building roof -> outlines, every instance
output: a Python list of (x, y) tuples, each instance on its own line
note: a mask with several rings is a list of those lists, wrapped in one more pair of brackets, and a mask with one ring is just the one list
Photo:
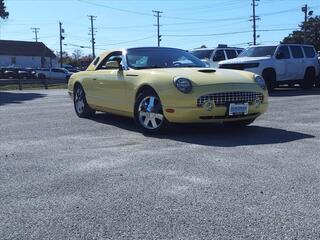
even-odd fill
[(0, 55), (21, 56), (29, 56), (50, 57), (56, 57), (56, 56), (46, 45), (41, 42), (34, 42), (20, 41), (4, 40), (0, 40)]

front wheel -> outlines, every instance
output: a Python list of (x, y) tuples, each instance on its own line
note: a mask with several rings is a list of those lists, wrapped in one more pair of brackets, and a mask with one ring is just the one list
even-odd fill
[(136, 123), (143, 132), (147, 134), (155, 134), (159, 133), (165, 129), (168, 123), (164, 115), (163, 110), (160, 99), (157, 94), (153, 91), (147, 91), (140, 94), (136, 100), (134, 111), (134, 118)]
[(305, 74), (304, 79), (301, 85), (302, 89), (307, 90), (311, 90), (313, 86), (316, 81), (316, 75), (314, 70), (312, 69), (307, 69), (306, 73)]
[(266, 82), (267, 88), (269, 92), (273, 92), (276, 85), (276, 73), (274, 71), (270, 70), (265, 70), (263, 73), (263, 77)]
[(74, 90), (74, 108), (76, 113), (78, 117), (83, 118), (87, 118), (92, 116), (95, 112), (93, 109), (91, 109), (87, 103), (85, 93), (83, 89), (80, 85), (77, 85)]

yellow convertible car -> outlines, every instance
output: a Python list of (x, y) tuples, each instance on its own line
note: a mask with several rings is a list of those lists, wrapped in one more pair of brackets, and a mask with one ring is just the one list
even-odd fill
[(156, 133), (165, 128), (168, 123), (228, 123), (238, 126), (244, 126), (250, 124), (259, 116), (266, 111), (268, 103), (268, 95), (265, 82), (263, 78), (252, 73), (241, 71), (207, 68), (203, 62), (184, 50), (172, 48), (152, 47), (134, 48), (106, 52), (95, 58), (86, 71), (73, 74), (68, 83), (68, 90), (74, 101), (75, 112), (80, 117), (90, 117), (97, 111), (102, 111), (134, 118), (138, 126), (146, 133)]

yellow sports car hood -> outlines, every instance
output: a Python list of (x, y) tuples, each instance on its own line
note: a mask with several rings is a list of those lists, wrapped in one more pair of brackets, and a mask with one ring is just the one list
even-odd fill
[(200, 86), (225, 83), (255, 83), (254, 78), (254, 74), (247, 72), (243, 71), (231, 70), (222, 69), (202, 68), (168, 68), (164, 69), (153, 69), (153, 74), (167, 74), (172, 76), (172, 78), (179, 77), (187, 78), (192, 82), (195, 87)]

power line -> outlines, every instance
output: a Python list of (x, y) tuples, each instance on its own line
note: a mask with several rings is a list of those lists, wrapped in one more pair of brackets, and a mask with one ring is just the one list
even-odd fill
[[(148, 39), (154, 38), (156, 36), (152, 35), (154, 36), (149, 36), (142, 38), (126, 41), (114, 43), (101, 45), (95, 45), (99, 47), (109, 46), (118, 45), (127, 43), (136, 42)], [(63, 45), (67, 46), (71, 46), (75, 47), (82, 48), (90, 49), (92, 47), (83, 45), (72, 43), (67, 43)], [(103, 48), (96, 48), (94, 49), (105, 50), (104, 48)]]
[(91, 34), (92, 52), (92, 55), (94, 59), (95, 57), (95, 36), (96, 28), (94, 28), (93, 23), (94, 19), (95, 21), (97, 17), (92, 15), (87, 16), (90, 18), (91, 24), (90, 32)]
[(159, 14), (163, 13), (163, 12), (155, 10), (151, 11), (153, 12), (157, 15), (153, 15), (157, 18), (157, 24), (153, 26), (157, 26), (157, 39), (158, 47), (160, 47), (161, 38), (160, 31), (160, 25), (161, 27), (160, 23), (160, 19), (161, 15)]
[(84, 0), (77, 0), (77, 1), (91, 5), (102, 7), (110, 9), (119, 11), (129, 13), (140, 15), (149, 16), (154, 16), (151, 14), (149, 14), (141, 12), (129, 10), (113, 7), (108, 6), (106, 5), (93, 2), (91, 2)]
[(110, 44), (100, 45), (96, 45), (99, 46), (109, 46), (123, 44), (135, 42), (144, 40), (153, 38), (156, 36), (150, 36), (142, 38), (126, 41), (120, 42)]
[[(214, 36), (229, 35), (236, 34), (240, 34), (253, 32), (250, 30), (246, 31), (242, 31), (230, 32), (221, 33), (205, 34), (190, 34), (172, 35), (164, 35), (162, 36), (171, 37), (197, 37)], [(280, 31), (291, 30), (295, 30), (298, 28), (282, 28), (280, 29), (265, 29), (257, 30), (257, 32), (273, 32)]]
[(31, 27), (32, 32), (35, 34), (35, 38), (34, 38), (37, 43), (38, 41), (38, 35), (40, 28), (36, 27)]

